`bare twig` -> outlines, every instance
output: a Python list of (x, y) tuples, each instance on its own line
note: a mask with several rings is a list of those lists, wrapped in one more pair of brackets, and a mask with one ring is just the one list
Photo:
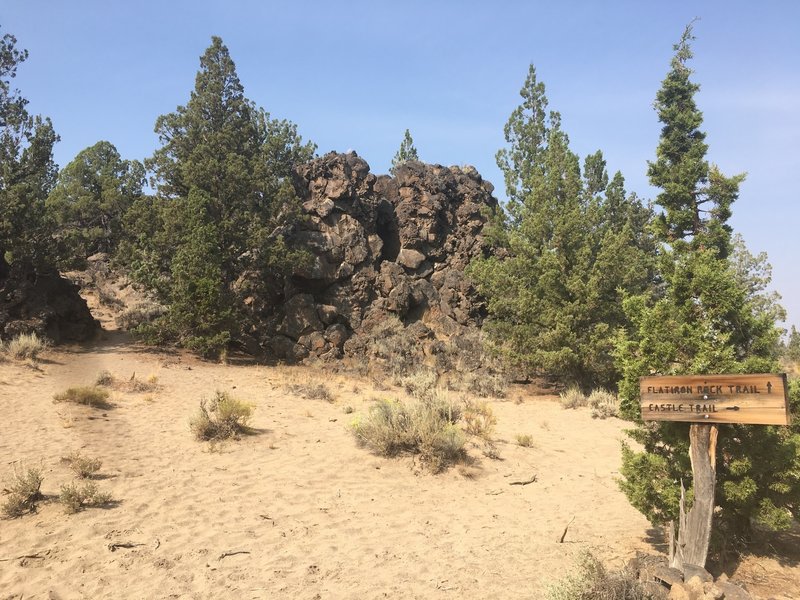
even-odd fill
[(568, 529), (569, 527), (575, 519), (575, 516), (573, 516), (566, 526), (558, 542), (559, 543), (563, 543), (567, 534)]
[(221, 561), (223, 558), (240, 554), (251, 554), (251, 552), (249, 551), (230, 551), (228, 552), (223, 552), (217, 559)]

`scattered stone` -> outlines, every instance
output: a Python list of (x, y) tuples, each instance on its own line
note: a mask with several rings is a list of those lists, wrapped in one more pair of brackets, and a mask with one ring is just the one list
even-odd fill
[(677, 584), (682, 584), (684, 580), (684, 576), (682, 572), (675, 568), (664, 566), (656, 566), (652, 572), (652, 575), (655, 580), (662, 582), (669, 587)]
[(705, 568), (687, 563), (684, 563), (684, 580), (688, 581), (694, 577), (698, 577), (703, 582), (713, 582), (714, 578)]
[(744, 589), (728, 581), (717, 581), (714, 585), (723, 595), (724, 600), (752, 600), (752, 596)]

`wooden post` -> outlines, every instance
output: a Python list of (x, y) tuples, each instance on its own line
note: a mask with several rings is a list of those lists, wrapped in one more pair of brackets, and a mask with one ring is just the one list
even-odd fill
[(677, 542), (670, 549), (670, 565), (682, 571), (685, 563), (705, 567), (709, 546), (715, 502), (716, 464), (716, 450), (718, 431), (717, 425), (691, 423), (690, 428), (690, 456), (692, 468), (694, 500), (688, 514), (685, 510), (685, 489), (681, 481), (680, 513)]

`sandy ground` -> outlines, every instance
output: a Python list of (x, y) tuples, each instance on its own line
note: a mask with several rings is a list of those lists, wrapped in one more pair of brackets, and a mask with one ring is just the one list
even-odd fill
[[(345, 408), (364, 414), (374, 397), (403, 397), (400, 389), (376, 390), (374, 381), (308, 368), (216, 365), (184, 355), (145, 352), (118, 334), (105, 334), (106, 339), (90, 347), (48, 352), (36, 368), (13, 362), (0, 363), (0, 478), (9, 475), (16, 461), (44, 469), (43, 492), (49, 496), (36, 513), (0, 523), (0, 598), (354, 598), (542, 598), (549, 583), (567, 574), (578, 551), (591, 549), (610, 566), (619, 567), (638, 550), (653, 553), (661, 550), (646, 520), (630, 506), (617, 487), (620, 442), (626, 424), (616, 419), (592, 420), (588, 409), (563, 410), (553, 397), (533, 397), (521, 388), (511, 390), (509, 399), (490, 402), (498, 421), (495, 438), (502, 460), (486, 459), (475, 446), (469, 451), (477, 463), (433, 476), (411, 458), (383, 459), (357, 446), (347, 426), (353, 416)], [(187, 426), (201, 398), (223, 389), (254, 404), (255, 435), (214, 446), (194, 440)], [(75, 451), (104, 460), (97, 486), (111, 494), (116, 503), (67, 516), (55, 499), (61, 485), (74, 479), (61, 457)], [(91, 384), (103, 369), (121, 378), (157, 376), (158, 390), (147, 393), (113, 392), (113, 408), (102, 410), (52, 403), (52, 395), (70, 386)], [(772, 568), (785, 598), (800, 598), (800, 569), (760, 558), (752, 571), (751, 589), (758, 589), (757, 574)], [(327, 384), (335, 401), (309, 400), (287, 391), (287, 385), (317, 382)], [(531, 434), (535, 446), (526, 449), (515, 444), (516, 434)], [(509, 485), (536, 475), (534, 484)], [(557, 543), (566, 525), (571, 522), (564, 543)]]

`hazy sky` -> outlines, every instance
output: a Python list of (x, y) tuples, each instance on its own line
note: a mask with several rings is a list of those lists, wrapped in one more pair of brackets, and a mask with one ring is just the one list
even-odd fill
[(727, 174), (748, 172), (732, 221), (754, 254), (766, 250), (774, 269), (774, 286), (783, 296), (790, 322), (800, 326), (800, 240), (797, 183), (800, 163), (800, 2), (704, 1), (632, 2), (416, 2), (268, 2), (139, 0), (135, 2), (0, 0), (0, 33), (12, 33), (31, 54), (15, 79), (34, 112), (50, 116), (61, 139), (55, 150), (57, 162), (64, 167), (78, 151), (103, 139), (114, 143), (125, 158), (143, 159), (157, 147), (154, 119), (188, 100), (201, 55), (213, 35), (220, 35), (229, 48), (248, 97), (277, 117), (293, 120), (304, 137), (318, 143), (320, 153), (354, 149), (369, 162), (374, 173), (386, 172), (406, 128), (410, 129), (422, 159), (432, 163), (473, 165), (496, 186), (498, 198), (506, 197), (493, 155), (504, 145), (503, 126), (516, 104), (530, 62), (546, 86), (551, 108), (561, 112), (563, 126), (580, 156), (602, 148), (611, 171), (622, 170), (629, 189), (648, 199), (656, 195), (646, 181), (646, 161), (653, 158), (660, 128), (652, 103), (683, 27), (696, 16), (694, 79), (703, 86), (696, 100), (705, 116), (709, 158)]

